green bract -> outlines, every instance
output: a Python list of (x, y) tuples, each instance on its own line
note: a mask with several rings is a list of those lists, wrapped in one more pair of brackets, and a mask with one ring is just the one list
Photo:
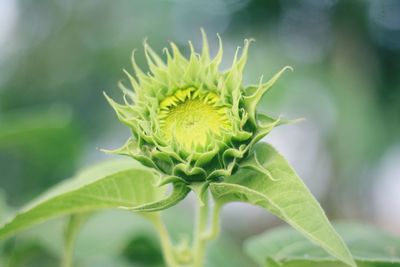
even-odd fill
[(117, 103), (107, 96), (108, 101), (115, 110), (120, 120), (131, 128), (133, 135), (122, 148), (111, 152), (130, 156), (147, 166), (154, 168), (164, 174), (163, 183), (182, 179), (185, 183), (220, 180), (236, 171), (239, 161), (246, 157), (254, 144), (283, 121), (256, 112), (256, 106), (262, 96), (276, 81), (282, 73), (291, 67), (285, 67), (266, 83), (261, 82), (255, 86), (243, 86), (243, 70), (247, 61), (248, 51), (251, 40), (245, 40), (243, 49), (239, 57), (239, 47), (237, 50), (230, 68), (222, 73), (219, 69), (223, 53), (221, 38), (219, 38), (219, 50), (214, 58), (210, 58), (207, 38), (203, 31), (203, 47), (200, 55), (189, 41), (191, 52), (189, 58), (185, 58), (174, 43), (171, 43), (171, 51), (165, 47), (164, 52), (167, 58), (165, 63), (145, 42), (144, 49), (150, 71), (146, 75), (136, 64), (134, 57), (132, 59), (135, 77), (125, 71), (130, 81), (133, 91), (121, 86), (124, 96), (124, 104)]

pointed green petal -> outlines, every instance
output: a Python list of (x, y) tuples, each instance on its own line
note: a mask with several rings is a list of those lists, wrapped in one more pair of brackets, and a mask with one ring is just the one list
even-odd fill
[(263, 84), (260, 84), (256, 90), (251, 90), (252, 88), (246, 89), (249, 91), (255, 91), (250, 93), (250, 95), (244, 96), (244, 104), (249, 115), (251, 122), (255, 123), (256, 109), (257, 104), (258, 104), (262, 97), (275, 83), (283, 73), (287, 70), (292, 70), (293, 72), (293, 68), (289, 66), (286, 66), (280, 71), (276, 74), (267, 82)]

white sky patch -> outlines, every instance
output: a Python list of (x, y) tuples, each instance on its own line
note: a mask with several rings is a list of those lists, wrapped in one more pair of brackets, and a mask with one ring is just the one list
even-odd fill
[(16, 25), (18, 20), (18, 11), (17, 2), (14, 0), (1, 0), (0, 3), (0, 47), (5, 44), (14, 31)]
[(383, 227), (388, 230), (395, 233), (400, 234), (400, 144), (398, 144), (390, 148), (383, 157), (378, 167), (378, 170), (376, 174), (376, 182), (374, 186), (373, 197), (374, 213), (376, 221)]

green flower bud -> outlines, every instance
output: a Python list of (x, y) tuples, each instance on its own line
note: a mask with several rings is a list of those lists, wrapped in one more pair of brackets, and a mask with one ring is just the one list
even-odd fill
[(130, 156), (147, 166), (157, 169), (163, 175), (165, 183), (176, 180), (181, 180), (188, 183), (220, 180), (236, 171), (239, 163), (248, 155), (253, 145), (283, 121), (256, 112), (256, 106), (262, 96), (276, 81), (282, 73), (291, 67), (285, 67), (266, 83), (261, 82), (257, 85), (244, 87), (242, 83), (244, 68), (247, 60), (248, 50), (251, 40), (245, 40), (243, 50), (239, 55), (239, 47), (237, 50), (230, 68), (224, 72), (219, 71), (223, 51), (222, 42), (219, 37), (219, 50), (214, 58), (210, 58), (208, 42), (203, 30), (203, 45), (201, 54), (197, 53), (189, 41), (191, 52), (189, 58), (185, 58), (174, 43), (170, 43), (172, 54), (168, 48), (163, 49), (167, 58), (165, 63), (145, 42), (144, 49), (150, 72), (146, 74), (136, 65), (133, 52), (132, 60), (135, 73), (134, 77), (125, 70), (133, 90), (128, 89), (121, 84), (120, 86), (124, 94), (124, 104), (117, 103), (106, 95), (107, 99), (116, 112), (120, 120), (132, 130), (132, 136), (123, 147), (111, 152)]

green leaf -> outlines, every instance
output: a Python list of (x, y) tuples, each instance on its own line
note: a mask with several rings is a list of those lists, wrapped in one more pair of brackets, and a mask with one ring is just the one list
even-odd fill
[(353, 259), (345, 244), (330, 224), (323, 210), (302, 181), (284, 158), (270, 145), (263, 143), (258, 143), (247, 159), (240, 163), (242, 166), (236, 174), (229, 177), (220, 183), (211, 183), (210, 188), (216, 201), (225, 202), (242, 201), (261, 206), (288, 223), (293, 227), (315, 243), (319, 245), (332, 255), (351, 266), (355, 266)]
[[(0, 228), (0, 239), (7, 237), (38, 223), (43, 222), (52, 218), (65, 215), (93, 211), (106, 208), (112, 208), (133, 209), (136, 207), (140, 207), (148, 203), (153, 203), (157, 201), (162, 201), (165, 206), (170, 206), (181, 200), (174, 195), (173, 198), (165, 196), (166, 192), (166, 186), (160, 187), (155, 186), (158, 178), (152, 171), (132, 160), (120, 160), (102, 163), (94, 167), (84, 171), (50, 190), (23, 208), (7, 223)], [(146, 211), (144, 208), (140, 211)]]
[[(1, 174), (0, 185), (7, 193), (7, 199), (9, 203), (23, 203), (31, 198), (29, 196), (36, 195), (46, 188), (58, 181), (68, 173), (76, 168), (79, 156), (82, 149), (82, 135), (79, 128), (72, 119), (72, 111), (69, 106), (57, 104), (52, 104), (51, 106), (45, 107), (30, 108), (12, 111), (4, 113), (0, 113), (0, 158), (5, 159), (0, 161), (0, 166)], [(13, 166), (18, 166), (17, 172)]]
[[(247, 241), (245, 245), (246, 252), (255, 260), (262, 265), (267, 261), (266, 267), (278, 266), (309, 267), (313, 266), (340, 267), (346, 266), (334, 258), (289, 227), (279, 227)], [(400, 266), (400, 239), (392, 236), (374, 227), (355, 223), (340, 223), (335, 225), (335, 228), (341, 235), (348, 245), (358, 266), (367, 266), (371, 267), (386, 266)]]

